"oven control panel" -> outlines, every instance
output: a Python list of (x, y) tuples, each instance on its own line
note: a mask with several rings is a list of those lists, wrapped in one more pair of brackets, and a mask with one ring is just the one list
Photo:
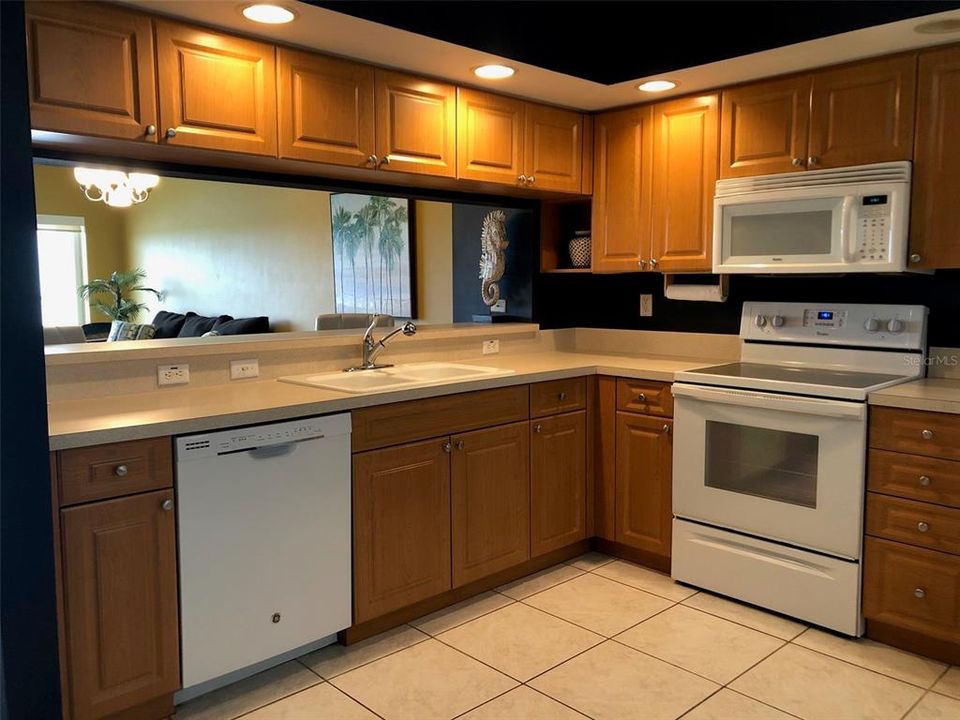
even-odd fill
[(924, 350), (926, 343), (927, 307), (910, 305), (838, 304), (744, 302), (740, 334), (742, 339), (749, 341), (884, 348), (895, 350)]

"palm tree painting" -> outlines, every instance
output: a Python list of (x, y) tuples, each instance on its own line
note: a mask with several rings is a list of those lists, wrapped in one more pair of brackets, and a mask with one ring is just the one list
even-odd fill
[(331, 210), (336, 311), (340, 313), (378, 313), (411, 318), (416, 317), (412, 243), (413, 220), (408, 199), (344, 193), (331, 194)]

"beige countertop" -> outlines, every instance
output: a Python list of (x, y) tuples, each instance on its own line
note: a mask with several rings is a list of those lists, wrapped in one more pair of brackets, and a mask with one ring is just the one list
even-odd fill
[(947, 413), (960, 414), (960, 379), (948, 378), (927, 378), (906, 383), (872, 393), (869, 397), (869, 404), (874, 405)]
[(268, 380), (239, 381), (228, 384), (189, 389), (173, 388), (144, 393), (48, 403), (50, 447), (55, 450), (128, 440), (205, 431), (343, 411), (368, 406), (498, 387), (571, 377), (600, 374), (672, 382), (676, 372), (716, 363), (712, 360), (664, 356), (601, 355), (569, 352), (545, 351), (536, 353), (495, 356), (465, 363), (515, 370), (510, 376), (362, 394), (350, 394)]

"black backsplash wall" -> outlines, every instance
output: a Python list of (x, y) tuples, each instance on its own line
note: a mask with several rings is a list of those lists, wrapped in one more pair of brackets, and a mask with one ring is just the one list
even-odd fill
[[(662, 275), (651, 273), (609, 275), (573, 274), (541, 274), (536, 277), (534, 292), (534, 319), (545, 329), (572, 327), (591, 327), (737, 334), (743, 301), (787, 301), (791, 302), (920, 304), (930, 308), (929, 343), (936, 346), (960, 347), (960, 269), (923, 275), (767, 276), (731, 276), (728, 301), (721, 303), (677, 301), (664, 299)], [(640, 293), (653, 294), (653, 317), (639, 316)]]

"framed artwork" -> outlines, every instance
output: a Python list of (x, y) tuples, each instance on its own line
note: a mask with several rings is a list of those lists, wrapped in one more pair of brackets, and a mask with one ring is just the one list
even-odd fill
[(330, 195), (336, 313), (380, 313), (402, 318), (416, 318), (416, 300), (414, 262), (414, 222), (411, 202), (406, 198), (361, 194), (335, 193)]

